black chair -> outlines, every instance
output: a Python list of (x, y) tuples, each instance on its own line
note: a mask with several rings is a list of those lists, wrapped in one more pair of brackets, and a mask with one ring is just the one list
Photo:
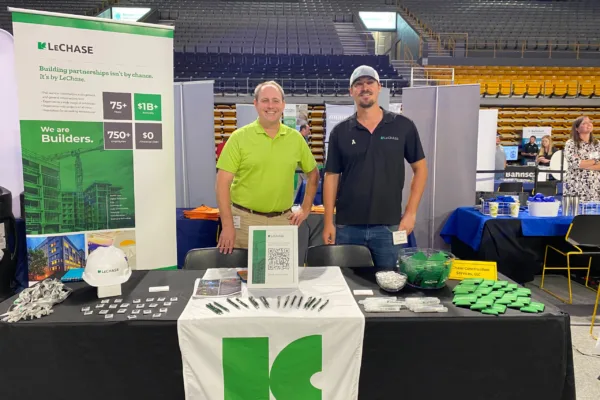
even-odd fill
[[(568, 304), (572, 304), (571, 270), (586, 270), (587, 272), (585, 287), (593, 290), (589, 285), (589, 277), (593, 255), (600, 255), (600, 224), (600, 215), (579, 215), (574, 218), (566, 235), (564, 247), (560, 249), (549, 245), (546, 246), (541, 283), (540, 288), (560, 300)], [(544, 288), (544, 280), (546, 270), (567, 270), (568, 287), (569, 297), (568, 301), (564, 299)], [(548, 250), (552, 250), (566, 257), (567, 265), (559, 267), (547, 267), (547, 260)], [(588, 267), (571, 267), (571, 256), (589, 256)]]
[(523, 183), (521, 182), (502, 182), (504, 183), (500, 183), (498, 190), (499, 193), (518, 192), (523, 192)]
[(544, 195), (545, 196), (553, 196), (557, 195), (557, 186), (556, 182), (548, 181), (546, 182), (537, 182), (536, 186), (534, 190), (534, 194), (540, 193)]
[(372, 267), (374, 266), (370, 251), (367, 247), (360, 245), (322, 245), (318, 246), (313, 246), (308, 248), (306, 266), (311, 267), (335, 266), (342, 267)]
[(243, 249), (235, 248), (231, 254), (221, 254), (218, 248), (199, 248), (197, 249), (193, 249), (188, 252), (185, 259), (183, 269), (192, 270), (196, 270), (212, 268), (246, 268), (248, 264), (248, 253), (247, 249)]

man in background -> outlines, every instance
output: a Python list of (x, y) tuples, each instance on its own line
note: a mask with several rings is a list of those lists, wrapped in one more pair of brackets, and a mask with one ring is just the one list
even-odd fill
[[(222, 230), (217, 244), (222, 253), (231, 253), (234, 248), (248, 248), (249, 226), (299, 225), (309, 216), (317, 189), (319, 177), (316, 162), (306, 142), (297, 131), (282, 124), (281, 119), (285, 105), (284, 92), (281, 86), (270, 80), (257, 86), (254, 93), (254, 105), (258, 114), (257, 120), (234, 131), (225, 145), (217, 163), (218, 172), (216, 186), (217, 201), (222, 224)], [(308, 177), (308, 181), (303, 201), (300, 209), (292, 213), (291, 209), (294, 199), (294, 176), (298, 165)]]
[(307, 143), (308, 143), (310, 132), (311, 134), (310, 128), (308, 124), (302, 124), (300, 127), (300, 132), (301, 134), (304, 138)]
[[(354, 100), (357, 112), (334, 127), (330, 134), (323, 192), (325, 209), (323, 239), (325, 244), (351, 244), (364, 245), (370, 249), (375, 267), (383, 269), (396, 267), (401, 240), (398, 236), (408, 235), (414, 230), (418, 207), (425, 188), (428, 173), (424, 154), (416, 126), (411, 120), (401, 115), (386, 111), (378, 105), (378, 96), (381, 90), (378, 73), (370, 66), (360, 66), (351, 74), (349, 91)], [(410, 195), (404, 213), (401, 206), (405, 175), (405, 159), (409, 163), (414, 175), (411, 184)], [(335, 207), (337, 211), (335, 225), (333, 220)]]
[(536, 142), (537, 139), (536, 136), (531, 136), (528, 143), (524, 147), (522, 153), (524, 160), (524, 165), (528, 165), (530, 163), (535, 163), (537, 157), (539, 152), (539, 148)]
[[(495, 170), (505, 170), (507, 163), (505, 150), (501, 144), (501, 136), (497, 134), (496, 139), (495, 164)], [(495, 175), (495, 180), (499, 180), (504, 178), (504, 173), (497, 172)]]

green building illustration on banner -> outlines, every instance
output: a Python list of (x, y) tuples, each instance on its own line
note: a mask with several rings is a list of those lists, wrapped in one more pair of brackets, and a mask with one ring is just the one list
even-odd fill
[(27, 216), (27, 234), (49, 234), (135, 227), (133, 160), (132, 150), (104, 150), (103, 122), (41, 121), (23, 121), (21, 123), (22, 150), (25, 193), (25, 212)]

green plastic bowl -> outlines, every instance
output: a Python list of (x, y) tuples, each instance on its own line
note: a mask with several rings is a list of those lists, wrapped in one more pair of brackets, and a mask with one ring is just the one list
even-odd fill
[(421, 289), (439, 289), (445, 287), (451, 268), (453, 262), (456, 257), (451, 253), (446, 251), (428, 248), (407, 248), (401, 250), (399, 254), (399, 267), (400, 271), (407, 275), (407, 285)]

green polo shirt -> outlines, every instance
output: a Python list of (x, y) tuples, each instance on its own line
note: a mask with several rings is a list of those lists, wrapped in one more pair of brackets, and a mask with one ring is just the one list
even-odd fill
[(295, 171), (299, 165), (306, 174), (316, 168), (316, 161), (302, 135), (297, 131), (282, 124), (275, 138), (269, 137), (257, 120), (233, 132), (223, 149), (217, 164), (217, 168), (234, 174), (234, 178), (231, 188), (231, 202), (258, 212), (277, 212), (286, 210), (293, 205)]

